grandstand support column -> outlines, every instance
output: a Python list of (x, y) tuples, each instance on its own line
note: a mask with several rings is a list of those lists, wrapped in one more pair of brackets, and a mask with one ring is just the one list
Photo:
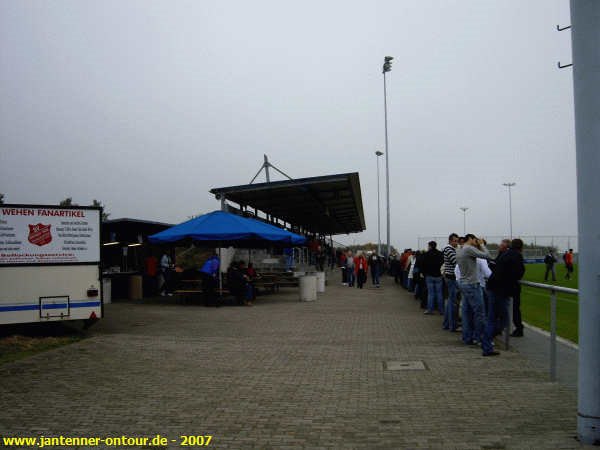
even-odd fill
[(572, 32), (573, 75), (575, 117), (578, 218), (579, 284), (579, 364), (577, 430), (580, 441), (585, 444), (600, 444), (600, 360), (600, 213), (597, 196), (600, 191), (600, 150), (600, 63), (600, 0), (570, 0)]

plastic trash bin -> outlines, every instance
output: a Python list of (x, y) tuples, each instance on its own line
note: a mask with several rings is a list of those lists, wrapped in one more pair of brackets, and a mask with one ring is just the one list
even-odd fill
[(300, 301), (315, 301), (317, 298), (317, 277), (314, 275), (307, 275), (299, 277), (299, 283)]
[(324, 293), (325, 291), (325, 272), (316, 272), (317, 282), (317, 292), (320, 293)]

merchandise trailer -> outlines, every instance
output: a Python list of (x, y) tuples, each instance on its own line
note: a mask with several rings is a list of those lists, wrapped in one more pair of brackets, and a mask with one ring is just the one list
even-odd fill
[(7, 324), (75, 320), (93, 320), (103, 317), (100, 246), (102, 209), (97, 207), (59, 207), (51, 205), (2, 204), (0, 208), (0, 324)]

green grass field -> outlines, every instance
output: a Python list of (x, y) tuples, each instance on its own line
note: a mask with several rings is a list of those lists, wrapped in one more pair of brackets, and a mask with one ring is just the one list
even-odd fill
[(45, 323), (34, 323), (3, 325), (0, 329), (0, 365), (4, 363), (13, 361), (27, 357), (31, 355), (83, 340), (85, 336), (80, 330), (68, 325), (58, 322), (47, 322)]
[[(550, 292), (541, 289), (523, 286), (521, 296), (521, 309), (523, 320), (528, 323), (550, 332)], [(557, 335), (576, 343), (578, 342), (578, 299), (576, 295), (557, 293)], [(551, 274), (548, 281), (544, 281), (545, 264), (525, 264), (526, 271), (523, 280), (578, 289), (578, 268), (575, 263), (573, 276), (571, 280), (565, 280), (566, 269), (563, 264), (555, 264), (557, 278), (556, 282), (551, 281)]]

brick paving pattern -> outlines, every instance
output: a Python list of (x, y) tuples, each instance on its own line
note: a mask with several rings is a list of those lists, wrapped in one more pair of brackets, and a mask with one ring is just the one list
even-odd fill
[[(386, 278), (382, 288), (352, 289), (339, 285), (337, 274), (316, 302), (299, 302), (297, 289), (284, 289), (278, 294), (258, 298), (256, 306), (212, 308), (161, 302), (107, 304), (106, 317), (90, 331), (91, 337), (81, 342), (1, 366), (0, 435), (147, 436), (213, 435), (212, 449), (559, 449), (581, 448), (576, 439), (576, 391), (548, 381), (548, 375), (516, 352), (503, 352), (499, 358), (482, 358), (480, 349), (461, 345), (458, 334), (441, 331), (441, 316), (424, 316), (413, 297)], [(398, 363), (423, 361), (426, 370), (387, 370)]]

